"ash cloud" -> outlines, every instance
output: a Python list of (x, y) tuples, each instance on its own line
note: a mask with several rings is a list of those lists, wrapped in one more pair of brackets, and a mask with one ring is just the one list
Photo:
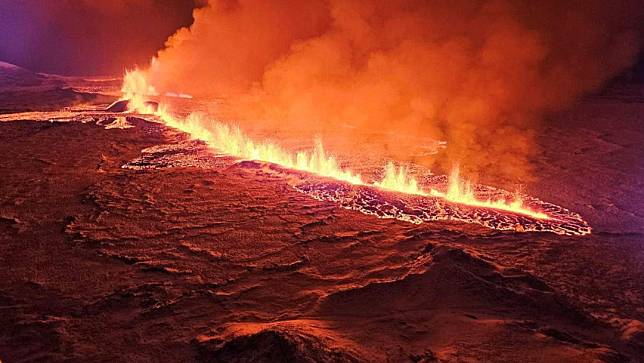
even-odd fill
[[(149, 69), (150, 79), (159, 90), (177, 90), (197, 95), (225, 97), (235, 116), (256, 126), (289, 129), (354, 138), (359, 145), (360, 138), (374, 132), (384, 132), (390, 136), (384, 146), (404, 159), (420, 162), (443, 171), (458, 162), (469, 176), (497, 176), (502, 180), (526, 181), (530, 175), (529, 159), (534, 150), (533, 134), (539, 119), (547, 113), (560, 109), (630, 66), (637, 59), (641, 38), (642, 10), (640, 1), (497, 1), (457, 0), (448, 2), (423, 0), (315, 1), (211, 0), (206, 7), (194, 11), (194, 25), (180, 30), (170, 38)], [(396, 137), (411, 135), (421, 141), (431, 139), (447, 140), (448, 148), (436, 157), (421, 159), (406, 150), (397, 150)]]
[(120, 75), (125, 67), (130, 67), (135, 64), (146, 65), (158, 49), (162, 48), (165, 40), (179, 28), (190, 25), (192, 21), (192, 12), (196, 5), (194, 0), (15, 0), (0, 0), (0, 60), (10, 62), (35, 71), (69, 75)]

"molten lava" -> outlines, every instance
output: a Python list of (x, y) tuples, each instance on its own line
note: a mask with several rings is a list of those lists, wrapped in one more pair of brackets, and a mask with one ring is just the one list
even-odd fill
[(544, 213), (533, 210), (523, 206), (523, 201), (520, 195), (516, 194), (514, 199), (511, 203), (504, 200), (481, 200), (477, 198), (469, 181), (463, 181), (460, 177), (460, 171), (457, 165), (452, 170), (449, 179), (449, 184), (447, 192), (445, 193), (432, 189), (430, 193), (433, 196), (440, 197), (452, 202), (464, 204), (477, 207), (490, 208), (516, 213), (524, 214), (539, 219), (548, 219), (549, 217)]
[(386, 166), (382, 180), (369, 183), (364, 181), (360, 175), (341, 167), (333, 156), (327, 155), (320, 140), (316, 142), (313, 152), (302, 152), (292, 153), (271, 142), (256, 142), (243, 133), (239, 128), (209, 119), (204, 114), (193, 113), (185, 118), (173, 116), (163, 104), (153, 108), (147, 101), (149, 96), (157, 96), (157, 91), (148, 83), (144, 73), (139, 70), (125, 73), (122, 90), (124, 98), (129, 100), (128, 109), (133, 112), (155, 115), (168, 126), (187, 133), (193, 138), (204, 141), (210, 147), (224, 153), (240, 158), (267, 162), (358, 185), (368, 185), (390, 191), (408, 194), (441, 198), (451, 202), (481, 208), (490, 208), (524, 215), (538, 219), (549, 219), (550, 217), (544, 213), (525, 207), (520, 196), (516, 195), (512, 202), (504, 199), (490, 200), (482, 200), (477, 198), (470, 182), (462, 180), (458, 167), (454, 167), (450, 175), (448, 188), (445, 192), (432, 189), (425, 191), (414, 177), (410, 175), (406, 167), (402, 166), (398, 168), (390, 161)]

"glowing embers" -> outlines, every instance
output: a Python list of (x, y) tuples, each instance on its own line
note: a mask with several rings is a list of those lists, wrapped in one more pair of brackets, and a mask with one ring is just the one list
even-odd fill
[(227, 167), (235, 162), (231, 157), (222, 158), (208, 150), (207, 146), (203, 142), (194, 140), (183, 140), (173, 144), (165, 144), (153, 146), (142, 150), (142, 156), (130, 161), (122, 166), (123, 169), (140, 170), (194, 167), (204, 169), (214, 169)]
[[(345, 208), (356, 210), (366, 214), (374, 215), (380, 218), (393, 218), (414, 223), (445, 220), (473, 223), (497, 230), (524, 232), (550, 232), (562, 235), (585, 235), (591, 233), (591, 229), (585, 221), (577, 214), (559, 206), (526, 196), (522, 197), (523, 203), (532, 208), (544, 211), (550, 218), (545, 219), (495, 208), (483, 207), (454, 203), (440, 197), (393, 193), (366, 186), (355, 186), (332, 181), (305, 181), (295, 186), (296, 189), (319, 200), (336, 202)], [(484, 186), (476, 186), (492, 194), (497, 194), (496, 198), (503, 198), (499, 195), (510, 194), (506, 191)], [(433, 185), (449, 185), (447, 177), (443, 176), (431, 176)]]
[(453, 168), (445, 188), (441, 191), (433, 187), (429, 188), (424, 188), (419, 185), (416, 179), (409, 174), (406, 167), (402, 166), (398, 169), (391, 162), (386, 165), (384, 175), (382, 180), (373, 183), (374, 186), (387, 190), (409, 194), (424, 196), (430, 196), (443, 199), (450, 202), (457, 203), (479, 208), (491, 208), (508, 212), (526, 215), (533, 218), (540, 219), (548, 219), (549, 215), (538, 209), (524, 205), (523, 197), (517, 193), (510, 195), (487, 195), (487, 198), (482, 198), (480, 193), (475, 193), (473, 185), (468, 181), (461, 178), (458, 165)]

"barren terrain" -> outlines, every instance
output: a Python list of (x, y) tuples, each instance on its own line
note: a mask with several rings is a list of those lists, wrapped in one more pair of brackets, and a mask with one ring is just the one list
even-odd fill
[[(66, 361), (116, 361), (313, 362), (378, 361), (639, 362), (644, 354), (644, 148), (644, 85), (619, 85), (598, 96), (588, 97), (566, 111), (548, 118), (540, 131), (541, 152), (534, 162), (538, 179), (526, 188), (529, 194), (580, 213), (594, 230), (589, 236), (568, 236), (545, 232), (507, 232), (456, 221), (427, 221), (417, 224), (394, 218), (382, 219), (327, 200), (317, 200), (293, 187), (291, 180), (265, 164), (238, 161), (194, 146), (182, 134), (137, 117), (127, 117), (111, 127), (102, 119), (89, 117), (83, 121), (51, 122), (38, 111), (102, 108), (115, 98), (57, 84), (52, 88), (19, 90), (30, 94), (23, 100), (2, 95), (0, 128), (0, 359), (4, 362)], [(14, 112), (35, 111), (16, 118)]]

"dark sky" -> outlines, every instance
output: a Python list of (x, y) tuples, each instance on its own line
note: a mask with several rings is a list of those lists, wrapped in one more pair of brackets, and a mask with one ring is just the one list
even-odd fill
[(35, 71), (69, 75), (101, 75), (122, 74), (124, 67), (131, 67), (136, 64), (145, 65), (176, 29), (191, 24), (195, 0), (0, 0), (0, 61), (13, 63)]
[[(192, 24), (192, 11), (196, 4), (204, 4), (207, 0), (0, 0), (0, 61), (13, 63), (35, 71), (69, 75), (120, 75), (124, 68), (136, 65), (146, 65), (151, 57), (164, 45), (165, 40), (179, 28)], [(644, 63), (642, 57), (634, 70), (638, 78), (644, 78)]]

